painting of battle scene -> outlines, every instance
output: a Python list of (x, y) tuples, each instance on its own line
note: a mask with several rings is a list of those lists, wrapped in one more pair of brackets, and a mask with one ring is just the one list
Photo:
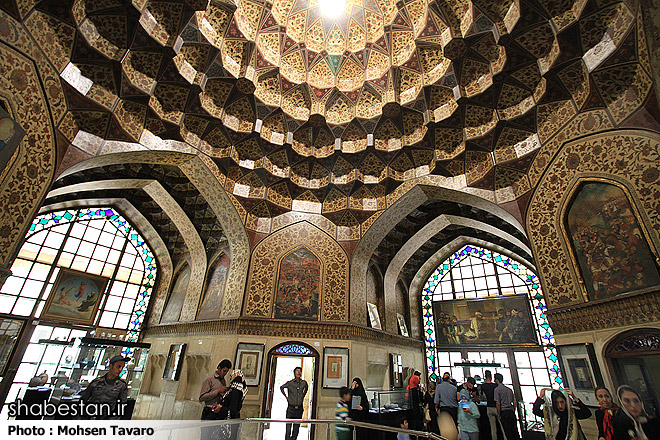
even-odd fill
[(614, 185), (597, 182), (589, 182), (581, 186), (571, 204), (566, 216), (566, 227), (581, 274), (590, 300), (604, 299), (626, 292), (659, 285), (660, 279), (657, 265), (628, 199), (622, 189)]
[(490, 297), (485, 299), (438, 301), (433, 303), (433, 307), (436, 324), (436, 338), (439, 345), (477, 344), (490, 343), (504, 344), (509, 343), (517, 344), (536, 343), (535, 332), (532, 327), (532, 320), (529, 308), (529, 300), (526, 295), (511, 295), (494, 298)]
[(319, 295), (321, 288), (322, 271), (319, 259), (308, 249), (301, 247), (284, 257), (280, 263), (277, 281), (274, 317), (280, 319), (318, 320), (319, 312)]
[(209, 272), (206, 290), (199, 310), (197, 319), (201, 320), (208, 319), (219, 319), (222, 306), (222, 302), (229, 266), (229, 256), (225, 253), (223, 253), (215, 259), (211, 265)]

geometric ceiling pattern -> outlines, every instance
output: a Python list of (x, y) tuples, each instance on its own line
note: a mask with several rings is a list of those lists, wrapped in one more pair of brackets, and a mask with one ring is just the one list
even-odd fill
[(337, 224), (354, 227), (388, 206), (387, 197), (405, 182), (430, 176), (456, 179), (459, 185), (498, 193), (497, 203), (515, 200), (531, 190), (529, 171), (538, 153), (576, 114), (602, 108), (615, 127), (643, 104), (652, 86), (646, 43), (636, 2), (599, 0), (347, 0), (339, 16), (324, 16), (319, 0), (192, 0), (170, 1), (136, 0), (48, 0), (14, 4), (30, 33), (59, 72), (69, 110), (57, 126), (61, 137), (93, 155), (143, 148), (182, 151), (210, 156), (226, 177), (225, 188), (253, 218), (272, 218), (290, 211), (315, 212)]

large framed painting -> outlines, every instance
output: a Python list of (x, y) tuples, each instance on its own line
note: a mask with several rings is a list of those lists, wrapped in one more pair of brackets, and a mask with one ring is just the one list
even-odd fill
[(348, 379), (349, 352), (348, 348), (328, 347), (324, 347), (323, 368), (323, 388), (340, 388), (348, 385)]
[(175, 278), (171, 292), (167, 300), (160, 322), (161, 324), (166, 323), (174, 323), (178, 321), (182, 310), (186, 295), (191, 272), (190, 265), (186, 263), (178, 272)]
[(108, 278), (68, 269), (61, 268), (44, 307), (41, 318), (47, 320), (88, 325), (92, 325), (108, 282)]
[(20, 142), (24, 136), (25, 132), (22, 127), (18, 124), (4, 108), (0, 104), (0, 178), (4, 178), (6, 168), (15, 160), (14, 156), (18, 148)]
[(16, 347), (16, 345), (22, 331), (24, 322), (23, 320), (4, 318), (0, 318), (0, 376), (4, 377), (5, 371), (8, 365), (9, 360)]
[(529, 302), (527, 295), (507, 295), (499, 297), (492, 297), (481, 299), (463, 299), (433, 302), (433, 307), (436, 324), (436, 336), (438, 345), (493, 344), (537, 344)]
[(319, 319), (319, 298), (322, 280), (322, 265), (318, 257), (305, 247), (300, 247), (289, 253), (280, 261), (276, 286), (274, 318), (281, 319), (291, 319), (315, 321)]
[(264, 344), (246, 343), (239, 343), (237, 347), (236, 355), (234, 364), (236, 368), (242, 371), (247, 385), (250, 386), (258, 386), (260, 381), (261, 371), (263, 361), (264, 348)]
[(572, 256), (578, 272), (581, 276), (588, 300), (598, 300), (612, 297), (624, 293), (643, 289), (660, 285), (660, 276), (657, 263), (642, 225), (640, 225), (635, 208), (623, 187), (599, 181), (588, 181), (578, 186), (564, 216), (564, 231), (571, 246)]
[(215, 258), (210, 267), (208, 274), (207, 284), (203, 298), (199, 309), (197, 318), (198, 320), (213, 319), (219, 319), (222, 306), (222, 301), (229, 268), (229, 256), (224, 252)]

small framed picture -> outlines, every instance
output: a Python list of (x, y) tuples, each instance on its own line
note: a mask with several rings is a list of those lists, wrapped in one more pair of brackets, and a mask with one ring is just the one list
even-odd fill
[(574, 344), (557, 347), (560, 365), (567, 387), (573, 390), (574, 394), (587, 405), (594, 406), (599, 406), (594, 394), (594, 390), (597, 385), (603, 383), (602, 375), (598, 367), (595, 352), (591, 344)]
[(263, 344), (246, 343), (239, 343), (237, 349), (235, 361), (234, 363), (235, 367), (243, 372), (245, 381), (248, 386), (259, 386), (263, 360), (264, 346)]
[(61, 268), (40, 317), (44, 320), (49, 320), (87, 325), (93, 325), (95, 317), (108, 282), (107, 278), (73, 270)]
[(567, 361), (575, 389), (584, 390), (593, 390), (594, 386), (588, 360), (585, 358), (575, 358), (573, 359), (567, 359)]
[(379, 315), (377, 306), (375, 304), (367, 302), (367, 306), (369, 318), (370, 326), (373, 328), (377, 329), (382, 330), (382, 328)]
[(348, 348), (324, 347), (323, 368), (323, 388), (340, 388), (344, 386), (348, 386), (348, 370), (349, 352)]
[(409, 334), (404, 316), (398, 313), (397, 314), (397, 320), (399, 328), (400, 333), (402, 336), (409, 337)]
[(403, 388), (403, 371), (402, 358), (400, 354), (396, 354), (390, 353), (390, 382), (392, 388)]
[(167, 380), (171, 380), (178, 381), (180, 377), (181, 372), (187, 344), (172, 344), (169, 349), (168, 355), (165, 366), (163, 374), (163, 379)]

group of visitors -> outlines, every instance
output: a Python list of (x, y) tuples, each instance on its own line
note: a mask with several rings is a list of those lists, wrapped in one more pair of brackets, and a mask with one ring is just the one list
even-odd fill
[[(487, 370), (484, 373), (485, 379), (481, 387), (477, 387), (475, 378), (469, 376), (463, 385), (458, 386), (453, 382), (449, 373), (445, 372), (440, 383), (436, 388), (433, 401), (436, 412), (449, 414), (454, 425), (445, 428), (458, 429), (461, 440), (477, 440), (479, 436), (479, 425), (478, 420), (481, 416), (477, 403), (481, 403), (482, 397), (486, 399), (487, 415), (489, 420), (491, 439), (497, 440), (497, 425), (501, 429), (506, 440), (520, 440), (514, 406), (515, 402), (513, 390), (503, 384), (503, 376), (499, 373), (495, 374), (494, 379), (491, 371)], [(437, 423), (429, 423), (429, 428), (431, 432), (441, 433)]]
[[(617, 396), (622, 407), (616, 405), (609, 390), (601, 386), (594, 391), (600, 408), (595, 411), (596, 423), (599, 431), (598, 440), (660, 440), (660, 424), (657, 418), (652, 418), (646, 413), (642, 399), (638, 392), (628, 385), (622, 385), (617, 390)], [(544, 388), (534, 404), (533, 413), (544, 419), (546, 440), (577, 440), (586, 439), (578, 421), (591, 417), (591, 412), (581, 400), (575, 396), (571, 390), (565, 390), (566, 394), (559, 390), (552, 390)]]
[[(502, 374), (485, 370), (483, 383), (478, 387), (475, 378), (469, 377), (459, 387), (448, 372), (444, 373), (440, 383), (430, 382), (426, 391), (421, 388), (421, 373), (417, 371), (413, 374), (406, 389), (409, 410), (407, 417), (400, 419), (397, 424), (400, 428), (444, 434), (444, 430), (458, 430), (460, 440), (478, 440), (480, 411), (477, 405), (485, 398), (491, 440), (497, 440), (498, 425), (505, 440), (520, 440), (513, 390), (503, 384)], [(600, 440), (660, 440), (660, 421), (646, 413), (641, 395), (629, 385), (621, 385), (616, 392), (621, 406), (617, 406), (608, 388), (600, 387), (594, 392), (600, 408), (595, 411)], [(570, 389), (558, 390), (543, 388), (533, 406), (532, 413), (543, 419), (546, 440), (581, 440), (586, 439), (578, 421), (591, 417), (591, 411)], [(231, 369), (232, 363), (226, 359), (219, 363), (216, 371), (203, 382), (199, 400), (205, 403), (201, 420), (217, 420), (238, 419), (247, 390), (247, 386), (241, 370), (233, 370), (228, 386), (225, 378)], [(336, 406), (335, 416), (339, 421), (368, 421), (369, 401), (361, 379), (355, 376), (350, 387), (342, 387), (339, 391), (340, 399)], [(308, 390), (308, 384), (302, 377), (302, 368), (296, 367), (293, 372), (295, 377), (281, 386), (280, 390), (288, 402), (286, 419), (301, 419), (303, 414), (303, 402)], [(236, 440), (240, 435), (240, 425), (210, 427), (205, 430), (204, 438)], [(336, 424), (337, 440), (352, 439), (352, 429), (344, 424)], [(297, 440), (300, 425), (294, 422), (286, 425), (285, 440)], [(369, 439), (369, 430), (358, 427), (355, 432), (357, 440)], [(444, 412), (451, 426), (441, 426), (438, 422)], [(407, 434), (399, 433), (398, 440), (409, 440)]]

